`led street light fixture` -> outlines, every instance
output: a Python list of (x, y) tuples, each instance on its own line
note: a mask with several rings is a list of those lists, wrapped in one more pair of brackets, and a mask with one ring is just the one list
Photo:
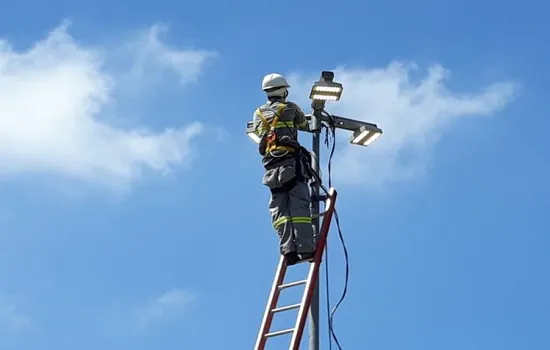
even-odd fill
[(334, 77), (334, 73), (329, 71), (323, 71), (320, 80), (316, 82), (312, 87), (310, 94), (310, 100), (329, 101), (338, 101), (342, 94), (343, 88), (342, 84), (333, 81)]
[(381, 136), (382, 132), (383, 131), (374, 125), (370, 124), (368, 125), (363, 125), (354, 132), (350, 139), (350, 143), (365, 146), (367, 146), (374, 142), (377, 138)]

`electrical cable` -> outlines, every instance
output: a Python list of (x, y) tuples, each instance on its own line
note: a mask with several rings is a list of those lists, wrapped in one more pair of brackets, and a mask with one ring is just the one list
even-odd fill
[[(333, 337), (332, 324), (330, 317), (330, 297), (329, 264), (328, 241), (325, 244), (325, 278), (326, 300), (327, 322), (328, 330), (329, 350), (332, 350), (332, 341)], [(327, 126), (327, 130), (325, 136), (325, 145), (329, 148), (329, 131)], [(331, 186), (331, 178), (330, 167), (328, 172), (329, 176), (329, 189)], [(332, 152), (329, 156), (329, 163), (330, 165)], [(333, 141), (333, 149), (335, 145)]]
[[(332, 339), (333, 337), (339, 349), (343, 350), (334, 331), (333, 325), (334, 323), (334, 315), (338, 308), (344, 300), (347, 293), (349, 274), (349, 257), (343, 236), (337, 211), (334, 208), (334, 215), (345, 258), (345, 279), (344, 288), (340, 299), (328, 317), (329, 337), (329, 349), (332, 349)], [(332, 145), (328, 161), (328, 174), (329, 188), (332, 187), (332, 158), (334, 154), (336, 146), (336, 140), (334, 118), (327, 112), (323, 108), (322, 113), (323, 111), (329, 120), (329, 124), (326, 135), (325, 142), (328, 148), (329, 131), (332, 138)], [(327, 259), (325, 269), (326, 273), (327, 303), (327, 315), (330, 308), (329, 292), (328, 261), (328, 253), (326, 253)]]
[(332, 327), (330, 319), (330, 292), (329, 271), (329, 267), (328, 269), (329, 264), (328, 257), (329, 259), (328, 248), (328, 244), (325, 244), (325, 280), (326, 298), (326, 302), (327, 322), (329, 342), (329, 350), (332, 350), (332, 332), (331, 334)]
[(342, 246), (345, 258), (345, 279), (344, 286), (341, 297), (336, 305), (333, 309), (330, 316), (330, 320), (331, 330), (339, 349), (342, 350), (342, 348), (339, 343), (335, 335), (333, 327), (334, 321), (334, 315), (338, 308), (344, 300), (347, 293), (349, 277), (349, 258), (346, 246), (344, 241), (343, 234), (341, 228), (338, 214), (336, 210), (334, 210), (334, 216), (337, 226), (339, 237), (342, 243)]
[[(333, 327), (330, 309), (330, 290), (329, 267), (329, 263), (330, 262), (326, 261), (325, 266), (326, 283), (327, 301), (327, 323), (329, 331), (329, 350), (332, 350), (332, 339), (334, 338), (340, 349), (341, 349), (336, 336), (334, 332)], [(334, 124), (329, 114), (329, 122), (326, 128), (325, 140), (325, 144), (329, 149), (329, 138), (332, 137), (332, 145), (327, 164), (328, 169), (328, 173), (329, 189), (332, 185), (332, 170), (331, 172), (332, 158), (336, 145)], [(326, 244), (326, 249), (328, 250), (328, 241)], [(328, 258), (328, 252), (326, 254)]]

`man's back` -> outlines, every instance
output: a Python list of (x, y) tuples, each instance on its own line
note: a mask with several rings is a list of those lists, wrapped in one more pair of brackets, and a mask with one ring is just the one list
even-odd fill
[[(298, 140), (298, 129), (307, 129), (308, 126), (306, 117), (298, 105), (289, 101), (278, 100), (274, 101), (270, 101), (260, 106), (254, 113), (254, 126), (257, 133), (261, 138), (273, 126), (277, 137), (276, 142), (287, 146), (296, 148), (300, 146)], [(276, 123), (274, 124), (276, 118), (277, 117)]]

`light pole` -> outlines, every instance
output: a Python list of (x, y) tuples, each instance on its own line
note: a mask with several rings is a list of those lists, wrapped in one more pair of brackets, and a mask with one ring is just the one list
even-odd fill
[[(310, 131), (313, 135), (312, 146), (312, 152), (314, 156), (312, 160), (312, 169), (316, 174), (320, 175), (320, 148), (321, 130), (320, 126), (322, 122), (328, 123), (337, 129), (352, 131), (353, 133), (350, 139), (350, 143), (364, 146), (368, 146), (373, 142), (382, 134), (382, 130), (378, 128), (376, 124), (368, 123), (323, 113), (326, 101), (338, 101), (342, 94), (343, 88), (342, 84), (333, 81), (334, 77), (334, 73), (330, 71), (323, 71), (320, 78), (312, 87), (309, 97), (312, 101), (313, 114), (306, 116), (310, 123)], [(310, 325), (309, 350), (319, 350), (319, 276), (317, 276), (317, 282), (315, 286), (310, 306)], [(319, 235), (319, 224), (320, 198), (319, 194), (320, 184), (317, 180), (313, 183), (312, 190), (312, 206), (311, 208), (313, 232), (316, 239)], [(247, 123), (246, 133), (255, 143), (259, 143), (260, 139), (255, 130), (253, 121)]]
[[(313, 172), (320, 175), (320, 145), (321, 131), (319, 127), (323, 113), (324, 108), (327, 100), (336, 101), (340, 99), (343, 89), (342, 85), (333, 81), (334, 77), (334, 73), (327, 71), (323, 71), (319, 80), (313, 84), (309, 97), (312, 101), (313, 114), (311, 118), (311, 130), (313, 134), (312, 147), (312, 151), (314, 155), (312, 167)], [(318, 274), (310, 306), (310, 323), (309, 346), (310, 350), (319, 350), (319, 276)], [(311, 210), (312, 218), (313, 233), (316, 238), (319, 236), (319, 218), (320, 204), (319, 195), (320, 183), (316, 180), (312, 187), (312, 205)]]

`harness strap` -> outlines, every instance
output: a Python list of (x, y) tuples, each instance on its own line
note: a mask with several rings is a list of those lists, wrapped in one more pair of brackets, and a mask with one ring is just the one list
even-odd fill
[(286, 151), (293, 153), (296, 151), (296, 148), (294, 147), (278, 145), (272, 145), (268, 147), (267, 146), (266, 152), (268, 153), (275, 150)]
[[(284, 146), (277, 146), (277, 137), (275, 129), (279, 127), (293, 127), (293, 121), (291, 126), (289, 122), (279, 122), (280, 115), (288, 105), (281, 103), (277, 109), (277, 112), (274, 112), (275, 116), (270, 123), (259, 108), (255, 111), (262, 121), (262, 130), (263, 130), (270, 134), (263, 136), (267, 137), (266, 154), (275, 149), (286, 150), (279, 147), (286, 147)], [(295, 150), (286, 149), (287, 151), (294, 152)]]
[(279, 121), (279, 118), (280, 114), (286, 106), (285, 104), (281, 104), (275, 114), (275, 117), (273, 118), (271, 123), (269, 122), (262, 112), (260, 108), (257, 109), (256, 112), (262, 121), (263, 129), (266, 130), (272, 130), (276, 128)]

